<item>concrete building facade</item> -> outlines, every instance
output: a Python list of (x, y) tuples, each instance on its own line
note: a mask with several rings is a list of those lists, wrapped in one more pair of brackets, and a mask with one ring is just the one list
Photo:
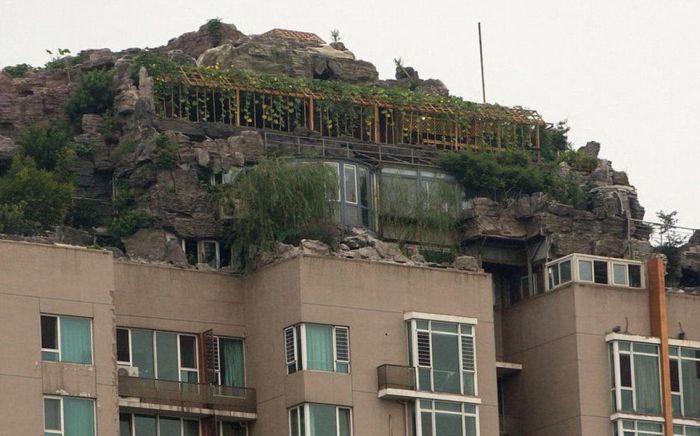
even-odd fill
[(700, 430), (700, 344), (696, 297), (659, 291), (653, 263), (647, 272), (640, 262), (574, 255), (547, 264), (547, 291), (506, 307), (496, 307), (490, 274), (318, 256), (301, 255), (277, 262), (244, 276), (142, 263), (115, 261), (108, 251), (0, 240), (0, 316), (4, 334), (0, 336), (0, 411), (3, 421), (2, 435), (35, 434), (69, 436), (203, 436), (256, 435), (327, 436), (356, 435), (420, 436), (563, 435), (697, 435)]

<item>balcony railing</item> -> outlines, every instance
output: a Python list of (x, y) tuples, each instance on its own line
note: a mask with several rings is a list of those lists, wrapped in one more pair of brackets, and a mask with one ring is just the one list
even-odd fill
[(123, 376), (118, 376), (118, 391), (120, 397), (138, 397), (142, 402), (187, 407), (197, 407), (230, 411), (256, 413), (256, 394), (255, 389), (172, 381)]
[(415, 367), (387, 364), (377, 367), (378, 383), (379, 390), (390, 389), (416, 390), (416, 384)]

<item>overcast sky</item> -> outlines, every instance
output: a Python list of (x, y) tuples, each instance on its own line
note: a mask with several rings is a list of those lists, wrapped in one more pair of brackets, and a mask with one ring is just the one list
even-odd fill
[(484, 40), (487, 101), (508, 105), (520, 105), (538, 110), (549, 123), (568, 118), (571, 138), (577, 148), (594, 139), (602, 144), (601, 157), (612, 160), (616, 169), (627, 171), (647, 211), (645, 219), (654, 220), (656, 210), (678, 210), (682, 225), (700, 229), (700, 23), (700, 0), (586, 0), (448, 1), (314, 0), (209, 0), (205, 1), (163, 0), (0, 0), (0, 67), (25, 62), (40, 66), (49, 59), (44, 49), (68, 48), (75, 53), (85, 48), (155, 47), (186, 31), (195, 30), (209, 18), (220, 17), (250, 35), (278, 27), (314, 32), (328, 41), (331, 28), (339, 29), (343, 41), (358, 57), (376, 64), (381, 78), (393, 77), (393, 58), (400, 56), (424, 78), (441, 78), (454, 94), (476, 102), (481, 100), (477, 31), (477, 21), (482, 22)]

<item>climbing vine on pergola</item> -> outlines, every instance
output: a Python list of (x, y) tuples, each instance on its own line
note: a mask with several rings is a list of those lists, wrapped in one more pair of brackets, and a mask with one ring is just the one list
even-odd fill
[(527, 147), (539, 152), (541, 128), (547, 126), (536, 111), (517, 107), (508, 107), (468, 102), (460, 98), (378, 86), (354, 85), (332, 81), (295, 78), (254, 73), (237, 69), (222, 70), (217, 67), (176, 66), (172, 64), (143, 63), (155, 80), (156, 106), (160, 116), (188, 120), (194, 122), (213, 122), (294, 133), (297, 128), (305, 128), (330, 137), (346, 137), (361, 141), (383, 144), (407, 144), (428, 146), (443, 149), (497, 150), (512, 147)]

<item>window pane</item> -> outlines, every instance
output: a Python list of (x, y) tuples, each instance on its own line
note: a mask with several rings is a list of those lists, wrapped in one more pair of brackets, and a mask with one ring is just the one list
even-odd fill
[(64, 423), (66, 436), (94, 436), (95, 423), (94, 420), (94, 400), (71, 398), (63, 398), (64, 408)]
[(131, 421), (131, 414), (126, 413), (122, 413), (119, 415), (120, 423), (120, 429), (119, 436), (132, 436)]
[(349, 203), (357, 203), (357, 194), (356, 175), (356, 171), (354, 165), (344, 165), (345, 191), (345, 201)]
[(681, 407), (682, 402), (681, 395), (679, 394), (674, 393), (673, 395), (672, 393), (672, 413), (674, 417), (681, 417), (682, 415), (682, 405)]
[(432, 427), (432, 414), (427, 412), (422, 412), (421, 415), (421, 422), (422, 436), (433, 436)]
[(459, 361), (460, 360), (458, 343), (459, 337), (455, 335), (450, 335), (438, 334), (432, 333), (432, 340), (433, 362), (433, 374), (434, 390), (440, 392), (445, 392), (460, 393), (461, 389)]
[(476, 419), (475, 417), (468, 416), (464, 416), (464, 423), (466, 432), (466, 436), (477, 436)]
[[(240, 423), (234, 422), (221, 422), (220, 424), (222, 428), (222, 432), (221, 436), (247, 436), (246, 430), (242, 427)], [(292, 432), (292, 436), (298, 436), (298, 432), (296, 433)]]
[(134, 418), (135, 436), (157, 436), (156, 422), (156, 418), (152, 416), (135, 415)]
[(183, 436), (199, 436), (199, 425), (198, 421), (194, 420), (183, 420), (183, 427), (184, 431)]
[(564, 261), (559, 264), (560, 280), (561, 283), (565, 283), (571, 281), (571, 261)]
[(633, 343), (633, 349), (635, 353), (640, 352), (638, 353), (642, 353), (658, 355), (658, 346), (654, 344), (640, 343)]
[(179, 381), (177, 347), (177, 334), (171, 333), (156, 331), (157, 367), (157, 379)]
[(45, 430), (61, 430), (61, 422), (60, 399), (44, 399), (44, 426)]
[(621, 406), (621, 410), (626, 411), (633, 411), (634, 406), (633, 403), (633, 395), (631, 390), (623, 389), (621, 392), (621, 400), (622, 404)]
[(628, 265), (629, 282), (629, 286), (634, 287), (641, 287), (641, 265)]
[(559, 274), (557, 265), (553, 265), (548, 268), (549, 284), (550, 289), (551, 289), (559, 285), (560, 281), (559, 280)]
[(41, 316), (41, 337), (42, 343), (41, 347), (47, 349), (58, 349), (57, 322), (57, 318), (52, 316)]
[(619, 285), (627, 285), (627, 266), (624, 264), (613, 264), (613, 280), (614, 284)]
[(462, 436), (462, 415), (452, 414), (435, 413), (435, 424), (436, 436)]
[(368, 172), (365, 168), (359, 167), (358, 181), (360, 189), (360, 198), (359, 198), (361, 206), (365, 207), (369, 207), (369, 176)]
[(595, 283), (604, 284), (608, 284), (608, 273), (607, 271), (608, 263), (604, 261), (594, 261), (594, 279)]
[(290, 420), (291, 432), (291, 436), (299, 436), (299, 422), (298, 418), (299, 410), (298, 408), (294, 408), (290, 410)]
[(69, 317), (60, 317), (61, 355), (61, 360), (65, 362), (88, 364), (92, 363), (91, 324), (90, 319)]
[(144, 378), (155, 378), (154, 369), (153, 334), (153, 331), (149, 330), (132, 329), (131, 333), (133, 353), (132, 359), (133, 357), (132, 365), (139, 368), (139, 377)]
[(660, 387), (658, 357), (654, 356), (634, 355), (635, 385), (635, 389), (637, 409), (638, 412), (654, 414), (661, 414)]
[(307, 368), (311, 370), (333, 371), (333, 351), (332, 328), (331, 326), (308, 324), (306, 327)]
[(310, 419), (310, 436), (332, 436), (336, 435), (336, 407), (328, 405), (309, 405)]
[(41, 353), (43, 362), (44, 361), (57, 361), (59, 360), (59, 356), (58, 352), (48, 351), (42, 351)]
[(339, 436), (351, 436), (350, 409), (338, 408), (338, 415), (339, 421), (338, 425), (339, 431)]
[(443, 401), (435, 401), (434, 404), (434, 408), (437, 410), (456, 412), (461, 413), (461, 411), (462, 407), (460, 403), (447, 402)]
[(159, 436), (180, 436), (180, 419), (176, 418), (158, 417)]
[(117, 360), (123, 362), (130, 362), (129, 334), (127, 329), (117, 329)]
[(180, 346), (180, 360), (182, 368), (197, 368), (196, 355), (196, 338), (193, 336), (181, 335), (179, 336)]
[(672, 392), (680, 392), (679, 366), (679, 363), (678, 359), (669, 359), (670, 367), (671, 389)]
[(445, 332), (452, 333), (458, 333), (458, 324), (452, 323), (440, 322), (434, 321), (430, 324), (432, 325), (432, 330), (435, 331)]
[(682, 374), (683, 401), (684, 405), (685, 416), (696, 418), (700, 418), (700, 361), (682, 360), (681, 366)]
[(586, 281), (593, 281), (593, 270), (591, 261), (579, 260), (578, 265), (579, 263), (579, 280)]
[(624, 354), (620, 354), (620, 370), (621, 386), (626, 387), (632, 387), (631, 368), (631, 360), (630, 355)]
[(217, 256), (218, 250), (218, 244), (213, 241), (202, 241), (202, 257), (204, 258), (200, 259), (200, 263), (204, 263), (208, 265), (213, 268), (218, 268)]
[(418, 385), (419, 390), (424, 390), (428, 391), (432, 390), (431, 381), (431, 370), (428, 368), (420, 367), (418, 368), (419, 376), (419, 387)]
[(463, 371), (463, 385), (464, 383), (463, 392), (464, 395), (475, 395), (475, 386), (474, 373), (467, 371)]
[(228, 386), (243, 387), (245, 384), (244, 361), (243, 341), (239, 340), (220, 338), (219, 343), (220, 347), (219, 351), (221, 378), (221, 384)]

